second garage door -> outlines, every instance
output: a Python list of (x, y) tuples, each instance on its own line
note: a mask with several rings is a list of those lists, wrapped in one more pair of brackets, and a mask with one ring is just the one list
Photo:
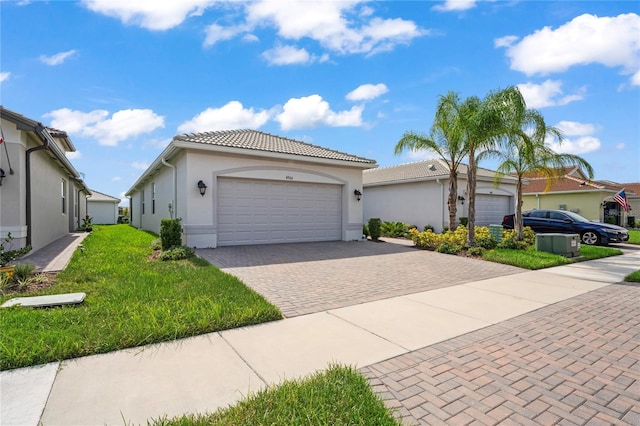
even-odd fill
[(218, 228), (218, 246), (278, 243), (340, 240), (342, 232), (341, 213), (341, 186), (337, 185), (273, 181), (263, 180), (218, 178), (217, 206)]
[(486, 226), (492, 224), (501, 224), (503, 220), (503, 216), (510, 213), (510, 203), (511, 197), (507, 196), (480, 194), (476, 194), (475, 224), (479, 226)]

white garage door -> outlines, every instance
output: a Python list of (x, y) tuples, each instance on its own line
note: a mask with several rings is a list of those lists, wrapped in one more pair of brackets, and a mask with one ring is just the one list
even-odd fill
[(341, 240), (341, 186), (337, 185), (287, 182), (262, 180), (218, 178), (218, 246), (278, 243)]
[(475, 224), (479, 226), (486, 226), (492, 224), (501, 224), (503, 220), (503, 216), (509, 214), (512, 209), (510, 205), (511, 197), (507, 196), (476, 194), (476, 207)]

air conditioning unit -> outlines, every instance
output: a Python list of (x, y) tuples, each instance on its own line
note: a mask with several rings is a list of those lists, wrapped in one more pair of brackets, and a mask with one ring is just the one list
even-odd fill
[(562, 255), (566, 257), (578, 257), (580, 254), (580, 235), (574, 234), (546, 233), (548, 234), (536, 234), (536, 250), (547, 252), (554, 254)]
[(567, 208), (566, 204), (560, 204), (559, 206), (559, 210), (567, 210)]
[(569, 211), (576, 213), (579, 213), (580, 209), (578, 208), (573, 208)]

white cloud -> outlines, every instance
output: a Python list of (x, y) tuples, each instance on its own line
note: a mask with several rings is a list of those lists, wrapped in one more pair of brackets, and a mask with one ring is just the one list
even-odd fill
[(208, 26), (205, 31), (206, 36), (203, 44), (206, 48), (213, 45), (220, 41), (228, 40), (233, 38), (247, 30), (246, 26), (237, 26), (223, 27), (215, 23)]
[(150, 164), (146, 162), (142, 161), (135, 161), (130, 165), (135, 169), (141, 170), (145, 170), (148, 168)]
[(65, 152), (65, 156), (70, 160), (76, 160), (82, 158), (82, 155), (80, 151), (76, 151), (72, 152)]
[(58, 53), (50, 56), (42, 55), (39, 57), (40, 61), (48, 65), (53, 66), (59, 65), (63, 63), (66, 59), (72, 56), (78, 52), (73, 49), (68, 51)]
[(640, 86), (640, 70), (639, 70), (632, 76), (631, 80), (631, 84), (633, 85)]
[(277, 45), (276, 47), (262, 53), (263, 58), (271, 65), (282, 65), (305, 64), (316, 62), (326, 62), (330, 57), (326, 54), (319, 57), (309, 54), (307, 50), (303, 48), (299, 49), (294, 46), (288, 46)]
[(505, 36), (500, 38), (496, 38), (494, 41), (494, 47), (498, 48), (499, 47), (509, 47), (513, 45), (519, 38), (518, 37), (513, 35), (508, 35), (510, 36)]
[(4, 82), (5, 81), (9, 78), (11, 73), (9, 72), (0, 72), (0, 83)]
[(440, 11), (460, 11), (467, 10), (473, 8), (476, 4), (476, 0), (445, 0), (444, 4), (440, 5), (433, 6), (432, 9)]
[(624, 150), (626, 146), (625, 143), (619, 143), (614, 147), (618, 150)]
[(348, 110), (337, 112), (331, 110), (328, 102), (324, 101), (321, 96), (316, 94), (305, 97), (289, 99), (282, 108), (282, 112), (274, 118), (280, 123), (282, 130), (313, 128), (321, 125), (325, 125), (333, 127), (358, 127), (362, 125), (362, 116), (363, 106), (355, 106)]
[(562, 82), (558, 80), (551, 80), (549, 79), (540, 84), (530, 83), (526, 83), (517, 85), (525, 100), (528, 108), (544, 108), (542, 107), (565, 105), (571, 102), (584, 99), (586, 91), (585, 87), (580, 88), (575, 94), (563, 95), (562, 86)]
[(164, 127), (164, 117), (159, 116), (149, 109), (130, 109), (118, 111), (108, 118), (109, 112), (105, 110), (96, 110), (86, 113), (79, 111), (64, 108), (52, 111), (43, 116), (51, 118), (51, 126), (79, 136), (93, 138), (97, 140), (101, 145), (115, 146), (122, 141), (143, 134), (150, 133), (156, 129)]
[(597, 131), (597, 127), (593, 124), (570, 121), (562, 121), (555, 125), (562, 132), (566, 139), (560, 143), (549, 138), (546, 142), (549, 147), (556, 152), (561, 153), (566, 153), (579, 155), (599, 150), (601, 146), (601, 141), (592, 134)]
[(373, 84), (364, 84), (358, 87), (346, 95), (346, 99), (352, 101), (357, 101), (370, 100), (378, 97), (388, 92), (388, 89), (386, 85), (381, 83), (375, 85)]
[(145, 0), (125, 1), (103, 0), (82, 0), (82, 4), (90, 10), (94, 12), (119, 19), (123, 24), (134, 25), (151, 30), (167, 30), (175, 27), (179, 25), (188, 17), (201, 15), (205, 9), (214, 4), (216, 0), (191, 0), (169, 1)]
[(270, 112), (263, 110), (256, 112), (253, 108), (245, 109), (241, 103), (237, 101), (231, 101), (220, 108), (208, 108), (197, 115), (190, 120), (183, 123), (178, 127), (178, 131), (184, 133), (223, 130), (241, 129), (245, 128), (256, 129), (265, 124), (270, 119)]
[(122, 178), (118, 176), (116, 176), (111, 179), (111, 180), (115, 182), (123, 180), (122, 179)]
[(591, 135), (596, 132), (596, 126), (590, 123), (583, 123), (571, 121), (561, 121), (555, 125), (565, 136), (586, 136)]
[(640, 77), (636, 77), (640, 67), (640, 44), (638, 36), (640, 32), (640, 16), (633, 12), (612, 17), (598, 17), (594, 15), (584, 14), (557, 28), (545, 27), (525, 37), (517, 43), (513, 44), (514, 40), (508, 46), (506, 55), (511, 59), (511, 69), (523, 72), (528, 75), (546, 75), (552, 73), (563, 72), (573, 66), (596, 63), (609, 67), (621, 67), (624, 74), (633, 74), (632, 80), (635, 85)]

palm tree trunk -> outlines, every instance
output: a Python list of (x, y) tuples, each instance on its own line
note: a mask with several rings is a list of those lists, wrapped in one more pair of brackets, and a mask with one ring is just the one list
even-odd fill
[(514, 228), (517, 232), (517, 240), (523, 240), (523, 230), (522, 207), (523, 202), (522, 199), (522, 180), (519, 176), (516, 187), (516, 207), (514, 217)]
[(474, 150), (470, 150), (469, 155), (469, 162), (467, 174), (468, 184), (467, 182), (468, 212), (468, 235), (467, 242), (470, 247), (475, 247), (475, 201), (476, 179), (476, 173), (475, 154)]
[(455, 170), (450, 170), (449, 177), (449, 190), (448, 199), (449, 223), (449, 229), (453, 230), (455, 227), (457, 212), (457, 174)]

